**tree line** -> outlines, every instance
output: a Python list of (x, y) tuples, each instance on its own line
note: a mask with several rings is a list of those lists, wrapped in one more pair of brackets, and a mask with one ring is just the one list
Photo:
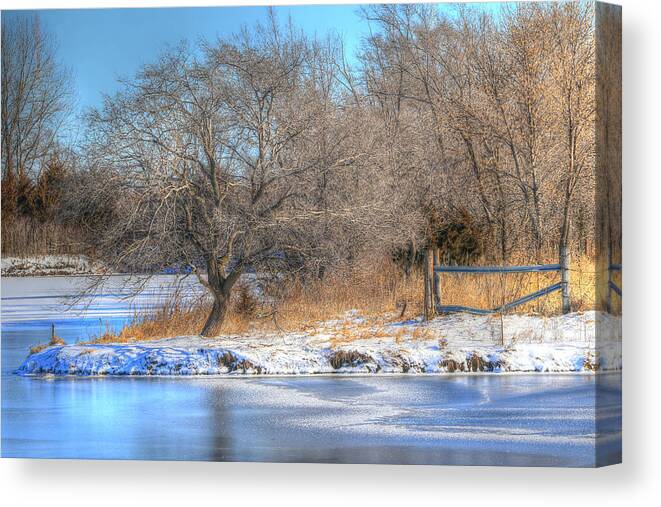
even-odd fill
[(202, 333), (216, 334), (226, 314), (232, 289), (241, 275), (252, 270), (273, 275), (321, 278), (337, 270), (369, 269), (380, 259), (391, 259), (409, 273), (420, 260), (420, 252), (431, 245), (439, 249), (444, 262), (467, 263), (478, 259), (506, 265), (514, 259), (541, 262), (551, 257), (568, 264), (571, 252), (590, 253), (594, 240), (594, 189), (595, 53), (593, 5), (586, 3), (509, 4), (493, 12), (463, 5), (448, 13), (431, 4), (379, 5), (365, 7), (360, 14), (371, 29), (356, 57), (349, 58), (339, 37), (313, 38), (271, 12), (266, 22), (242, 29), (237, 35), (194, 45), (183, 43), (123, 81), (122, 90), (85, 115), (84, 138), (71, 150), (62, 150), (56, 139), (68, 99), (65, 74), (56, 66), (52, 47), (41, 43), (43, 33), (36, 19), (14, 28), (3, 25), (2, 54), (2, 188), (3, 220), (20, 212), (19, 186), (36, 187), (59, 166), (58, 191), (49, 219), (76, 226), (111, 270), (155, 272), (177, 265), (195, 273), (213, 296), (214, 306)]

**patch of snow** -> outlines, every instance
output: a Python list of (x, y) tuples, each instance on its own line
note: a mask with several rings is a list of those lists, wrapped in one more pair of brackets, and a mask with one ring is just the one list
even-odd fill
[(29, 356), (17, 370), (18, 374), (133, 375), (237, 375), (252, 374), (285, 375), (342, 373), (406, 373), (497, 372), (590, 372), (622, 369), (620, 318), (598, 312), (575, 313), (553, 317), (514, 315), (500, 317), (457, 314), (437, 318), (428, 323), (416, 321), (370, 323), (353, 311), (341, 319), (319, 323), (313, 331), (278, 334), (227, 336), (212, 338), (192, 336), (125, 344), (81, 344), (50, 347)]
[(91, 262), (86, 256), (80, 255), (46, 255), (21, 258), (17, 257), (2, 257), (0, 267), (2, 276), (42, 276), (65, 275), (79, 275), (98, 274), (103, 270), (100, 264)]

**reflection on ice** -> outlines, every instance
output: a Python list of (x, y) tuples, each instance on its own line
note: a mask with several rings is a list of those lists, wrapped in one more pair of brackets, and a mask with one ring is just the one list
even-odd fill
[[(321, 377), (266, 379), (70, 379), (38, 380), (21, 378), (3, 409), (3, 456), (157, 459), (412, 463), (550, 466), (595, 466), (595, 376), (529, 376), (492, 376), (353, 378)], [(602, 458), (612, 460), (619, 456), (620, 391), (618, 374), (600, 376), (601, 406)]]

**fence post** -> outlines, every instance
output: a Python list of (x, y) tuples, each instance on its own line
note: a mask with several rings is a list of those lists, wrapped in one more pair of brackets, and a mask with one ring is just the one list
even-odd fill
[(433, 258), (433, 292), (434, 314), (437, 306), (441, 305), (441, 277), (440, 273), (435, 270), (440, 264), (440, 253), (439, 248), (435, 248)]
[(610, 314), (612, 311), (611, 288), (611, 284), (613, 280), (613, 273), (611, 267), (613, 265), (612, 260), (612, 251), (609, 243), (608, 251), (607, 266), (608, 273), (607, 280), (607, 284), (605, 288), (606, 296), (606, 312)]
[(570, 294), (570, 263), (568, 251), (566, 245), (562, 245), (560, 249), (560, 260), (561, 282), (562, 312), (564, 314), (569, 313), (571, 309)]
[(431, 289), (430, 285), (429, 268), (429, 248), (426, 248), (424, 252), (423, 265), (424, 291), (424, 300), (423, 304), (424, 312), (424, 320), (428, 321), (430, 317), (429, 308), (430, 295)]

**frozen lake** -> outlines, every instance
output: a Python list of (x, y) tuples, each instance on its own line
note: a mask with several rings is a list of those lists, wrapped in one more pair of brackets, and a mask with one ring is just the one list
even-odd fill
[[(151, 283), (139, 297), (126, 299), (118, 280), (112, 281), (92, 299), (69, 306), (60, 296), (73, 294), (82, 281), (74, 277), (2, 279), (2, 457), (328, 462), (546, 466), (588, 466), (620, 456), (621, 375), (496, 375), (234, 378), (29, 378), (12, 375), (32, 345), (48, 340), (51, 322), (66, 342), (75, 342), (122, 323), (137, 306), (149, 306), (169, 292), (176, 277), (162, 277)], [(600, 437), (599, 453), (595, 445), (597, 433)]]

